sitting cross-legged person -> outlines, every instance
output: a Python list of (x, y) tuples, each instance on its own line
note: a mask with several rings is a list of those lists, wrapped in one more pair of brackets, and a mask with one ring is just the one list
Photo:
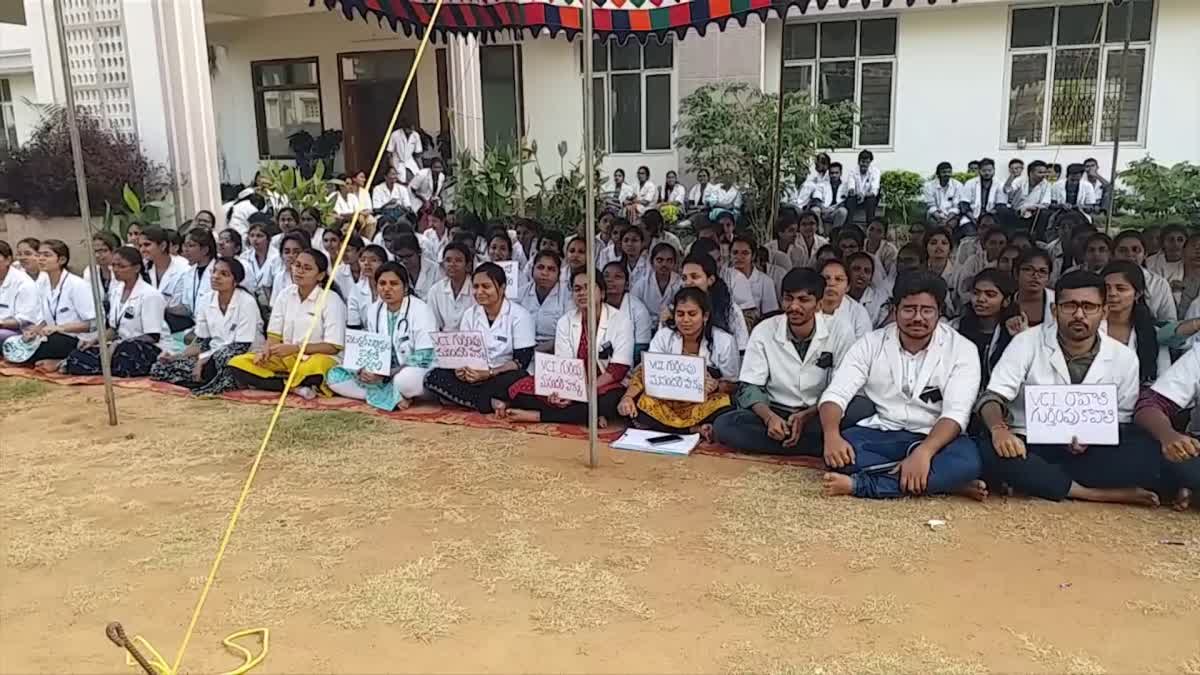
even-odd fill
[[(725, 413), (714, 421), (714, 440), (738, 451), (754, 453), (822, 456), (822, 447), (817, 402), (828, 384), (834, 368), (856, 340), (851, 325), (819, 312), (819, 304), (825, 290), (825, 278), (810, 268), (795, 268), (788, 272), (782, 283), (783, 313), (763, 320), (753, 330), (742, 363), (736, 400), (739, 409)], [(873, 412), (869, 407), (851, 403), (852, 412), (843, 419), (843, 428), (856, 423)]]
[[(1105, 280), (1092, 272), (1078, 271), (1062, 276), (1055, 289), (1054, 321), (1015, 335), (994, 369), (977, 406), (984, 427), (989, 431), (980, 436), (980, 452), (985, 468), (985, 479), (992, 490), (1004, 485), (1019, 493), (1057, 501), (1068, 498), (1092, 501), (1156, 505), (1158, 496), (1142, 487), (1156, 484), (1158, 473), (1156, 449), (1144, 432), (1130, 424), (1138, 396), (1139, 362), (1136, 353), (1098, 330), (1106, 312)], [(1084, 445), (1073, 439), (1069, 444), (1029, 444), (1026, 440), (1025, 386), (1030, 385), (1074, 385), (1115, 384), (1120, 441), (1118, 445)]]
[(1200, 348), (1194, 347), (1159, 377), (1153, 385), (1143, 391), (1138, 401), (1134, 418), (1137, 425), (1149, 432), (1160, 443), (1162, 458), (1160, 465), (1163, 491), (1172, 501), (1172, 506), (1178, 510), (1186, 510), (1194, 503), (1193, 499), (1200, 490), (1200, 436), (1183, 433), (1172, 426), (1172, 419), (1183, 418), (1184, 423), (1179, 425), (1179, 430), (1185, 427), (1187, 415), (1183, 414), (1187, 409), (1200, 407)]
[[(850, 495), (869, 498), (891, 498), (909, 494), (961, 493), (980, 500), (987, 494), (979, 477), (981, 466), (974, 440), (964, 435), (981, 377), (977, 351), (973, 343), (939, 320), (944, 307), (948, 287), (940, 275), (920, 270), (900, 277), (894, 286), (895, 323), (873, 331), (855, 343), (846, 354), (820, 400), (819, 413), (822, 427), (825, 463), (833, 470), (823, 477), (826, 495)], [(875, 405), (877, 413), (842, 433), (841, 424), (850, 403), (861, 392)]]

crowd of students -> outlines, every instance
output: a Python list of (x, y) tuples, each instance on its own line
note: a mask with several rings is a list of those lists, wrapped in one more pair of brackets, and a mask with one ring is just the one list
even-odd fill
[[(824, 459), (826, 492), (876, 498), (951, 492), (979, 498), (999, 488), (1051, 499), (1071, 498), (1149, 504), (1164, 498), (1185, 509), (1200, 486), (1200, 440), (1186, 433), (1186, 412), (1200, 403), (1200, 235), (1175, 226), (1109, 235), (1097, 229), (1075, 166), (1067, 169), (1066, 201), (1028, 201), (1040, 190), (1042, 166), (1005, 184), (992, 177), (990, 160), (980, 160), (978, 178), (958, 186), (943, 165), (929, 187), (929, 222), (910, 226), (908, 243), (898, 247), (886, 221), (876, 216), (879, 177), (866, 152), (849, 189), (840, 182), (840, 167), (821, 158), (797, 195), (782, 206), (770, 241), (760, 242), (739, 227), (740, 195), (728, 181), (683, 189), (672, 174), (658, 191), (643, 166), (633, 187), (618, 172), (614, 203), (600, 217), (597, 240), (587, 242), (581, 227), (569, 240), (528, 218), (489, 227), (467, 215), (450, 221), (439, 200), (440, 166), (415, 210), (408, 196), (423, 174), (393, 167), (347, 242), (343, 226), (362, 205), (365, 178), (353, 176), (338, 186), (333, 218), (291, 208), (265, 185), (230, 206), (225, 226), (214, 235), (215, 215), (201, 211), (182, 239), (157, 226), (133, 226), (124, 243), (104, 232), (93, 238), (108, 323), (97, 327), (89, 280), (70, 272), (71, 252), (61, 240), (0, 242), (0, 339), (7, 362), (72, 374), (99, 373), (99, 331), (104, 330), (117, 377), (150, 377), (212, 396), (240, 387), (280, 391), (290, 385), (300, 397), (343, 396), (389, 411), (433, 400), (515, 422), (587, 423), (587, 404), (536, 394), (532, 375), (535, 352), (583, 359), (596, 344), (600, 369), (592, 375), (602, 426), (619, 421), (666, 432), (694, 432), (742, 452), (810, 455)], [(1115, 384), (1121, 439), (1119, 446), (1026, 444), (1025, 385)], [(649, 394), (641, 365), (642, 352), (701, 356), (707, 368), (702, 402), (669, 401)], [(391, 346), (389, 376), (350, 370), (341, 361), (348, 328), (388, 335)], [(472, 331), (484, 336), (486, 368), (439, 368), (433, 334)], [(667, 204), (686, 212), (696, 238), (686, 249), (663, 221)], [(590, 255), (600, 271), (593, 286), (583, 269)], [(588, 311), (599, 317), (596, 335), (589, 335)], [(332, 278), (332, 292), (320, 304), (321, 288)], [(1035, 236), (1045, 210), (1047, 237)]]

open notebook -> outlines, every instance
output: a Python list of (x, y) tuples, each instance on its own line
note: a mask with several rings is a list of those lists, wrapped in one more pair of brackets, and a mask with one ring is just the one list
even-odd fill
[(682, 435), (680, 440), (667, 443), (650, 444), (649, 439), (665, 435), (664, 432), (639, 430), (630, 428), (623, 435), (611, 444), (612, 447), (618, 449), (670, 455), (689, 455), (699, 442), (700, 438), (699, 434)]

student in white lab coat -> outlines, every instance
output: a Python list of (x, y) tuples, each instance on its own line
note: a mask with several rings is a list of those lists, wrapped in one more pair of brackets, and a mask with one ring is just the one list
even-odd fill
[[(994, 489), (1005, 483), (1019, 493), (1057, 501), (1067, 498), (1157, 506), (1158, 496), (1142, 487), (1154, 485), (1159, 471), (1156, 447), (1146, 434), (1131, 424), (1140, 386), (1137, 354), (1098, 330), (1105, 316), (1106, 293), (1103, 280), (1093, 273), (1080, 271), (1063, 276), (1056, 287), (1055, 321), (1015, 336), (997, 365), (977, 406), (982, 423), (989, 430), (979, 438), (988, 486)], [(1085, 445), (1074, 440), (1068, 444), (1029, 444), (1026, 440), (1025, 386), (1032, 385), (1070, 385), (1074, 384), (1113, 384), (1120, 440), (1118, 445)]]
[(446, 179), (443, 162), (440, 158), (433, 158), (428, 169), (420, 169), (408, 184), (413, 211), (418, 211), (427, 206), (431, 208), (443, 205), (443, 192), (446, 186)]
[(642, 352), (647, 348), (654, 333), (656, 322), (640, 299), (632, 294), (626, 269), (619, 260), (608, 264), (600, 271), (605, 282), (606, 302), (621, 312), (631, 325), (634, 337), (634, 364), (638, 363)]
[(371, 192), (371, 205), (374, 213), (381, 214), (387, 211), (414, 211), (408, 188), (399, 180), (399, 173), (395, 167), (389, 167), (384, 182), (379, 183)]
[(1055, 182), (1051, 200), (1065, 208), (1074, 208), (1086, 214), (1094, 213), (1100, 206), (1100, 196), (1090, 182), (1084, 179), (1084, 164), (1073, 163), (1068, 166), (1065, 179)]
[(200, 309), (208, 304), (212, 293), (211, 275), (213, 262), (218, 255), (218, 248), (211, 232), (201, 229), (194, 229), (189, 231), (185, 237), (182, 249), (183, 256), (191, 265), (182, 287), (182, 302), (192, 320)]
[(423, 300), (427, 300), (433, 286), (441, 279), (442, 273), (441, 268), (424, 257), (420, 242), (414, 234), (400, 234), (393, 239), (393, 250), (396, 260), (404, 265), (408, 272), (411, 285), (406, 287), (407, 292)]
[(706, 194), (711, 186), (710, 179), (710, 174), (708, 170), (702, 168), (697, 171), (697, 183), (691, 187), (688, 192), (687, 201), (689, 207), (696, 208), (702, 208), (706, 202)]
[(434, 368), (426, 377), (426, 389), (444, 402), (485, 414), (494, 413), (497, 404), (510, 402), (510, 387), (527, 375), (536, 346), (535, 331), (532, 318), (522, 306), (505, 298), (506, 274), (497, 264), (485, 262), (475, 269), (472, 280), (476, 304), (466, 311), (458, 330), (465, 332), (481, 332), (484, 337), (487, 368)]
[(850, 190), (850, 183), (842, 178), (842, 164), (835, 162), (830, 164), (826, 176), (811, 175), (800, 188), (793, 203), (801, 212), (811, 211), (823, 221), (830, 223), (833, 228), (839, 228), (845, 223), (849, 215), (846, 203)]
[(673, 170), (668, 170), (665, 175), (665, 182), (661, 189), (659, 199), (659, 203), (666, 204), (674, 204), (681, 212), (686, 207), (687, 195), (687, 191), (685, 187), (678, 183), (677, 173)]
[(878, 167), (873, 165), (874, 156), (870, 150), (864, 150), (859, 153), (857, 169), (851, 171), (848, 179), (850, 190), (846, 203), (849, 214), (853, 215), (858, 208), (863, 208), (866, 222), (874, 220), (881, 188), (881, 173)]
[(274, 306), (284, 291), (294, 285), (293, 272), (293, 267), (297, 258), (301, 252), (310, 249), (308, 236), (302, 232), (291, 232), (283, 237), (279, 243), (280, 254), (277, 258), (271, 277), (270, 290), (270, 306)]
[(730, 250), (734, 272), (747, 279), (754, 304), (753, 309), (757, 318), (779, 310), (779, 303), (774, 281), (754, 266), (754, 241), (748, 237), (739, 235), (735, 237), (730, 246)]
[(1164, 278), (1148, 270), (1145, 266), (1145, 244), (1141, 233), (1134, 230), (1124, 230), (1114, 238), (1114, 246), (1112, 259), (1116, 261), (1123, 260), (1132, 262), (1140, 267), (1145, 275), (1147, 291), (1146, 300), (1156, 321), (1175, 321), (1178, 317), (1178, 310), (1175, 304), (1170, 285)]
[(864, 250), (871, 255), (875, 262), (875, 270), (873, 280), (873, 284), (881, 288), (891, 288), (896, 272), (896, 260), (898, 252), (896, 245), (887, 240), (888, 226), (882, 219), (871, 219), (867, 226)]
[(213, 293), (210, 302), (196, 317), (195, 340), (179, 354), (162, 354), (151, 369), (150, 378), (188, 388), (197, 396), (215, 396), (237, 388), (237, 384), (227, 366), (230, 359), (260, 347), (263, 342), (263, 321), (256, 299), (241, 286), (246, 273), (240, 261), (219, 257), (214, 264), (212, 276)]
[(260, 304), (269, 306), (269, 289), (279, 253), (277, 248), (271, 247), (266, 221), (258, 221), (250, 223), (246, 244), (239, 260), (244, 269), (244, 285), (259, 300)]
[(1188, 409), (1200, 408), (1200, 349), (1193, 348), (1162, 374), (1153, 386), (1143, 390), (1137, 403), (1134, 419), (1137, 425), (1152, 435), (1159, 445), (1161, 453), (1162, 488), (1176, 510), (1183, 511), (1200, 502), (1196, 499), (1200, 490), (1200, 437), (1186, 434), (1172, 426), (1172, 420)]
[(453, 332), (459, 330), (460, 323), (465, 313), (475, 303), (471, 279), (471, 271), (474, 266), (474, 254), (471, 247), (459, 242), (452, 242), (444, 248), (442, 267), (444, 277), (433, 285), (430, 289), (427, 300), (433, 312), (439, 331)]
[(423, 152), (423, 145), (420, 134), (414, 127), (410, 120), (403, 120), (390, 136), (387, 149), (391, 166), (403, 181), (411, 181), (420, 168), (418, 159)]
[(657, 209), (649, 209), (642, 215), (641, 227), (645, 235), (645, 250), (652, 250), (658, 243), (667, 243), (672, 245), (681, 256), (683, 248), (678, 236), (664, 228), (665, 224), (661, 212)]
[(856, 301), (865, 310), (871, 326), (870, 330), (881, 326), (886, 319), (889, 296), (889, 292), (873, 284), (875, 261), (871, 255), (865, 252), (857, 252), (847, 258), (849, 281), (848, 299)]
[(424, 380), (434, 361), (433, 334), (437, 329), (432, 313), (426, 304), (408, 292), (410, 287), (408, 271), (398, 262), (385, 262), (375, 272), (375, 283), (380, 298), (365, 311), (364, 332), (389, 335), (391, 348), (389, 352), (389, 376), (360, 370), (353, 371), (339, 365), (328, 372), (328, 385), (336, 395), (364, 401), (377, 409), (388, 411), (407, 408), (413, 400), (425, 395)]
[[(842, 359), (820, 401), (819, 413), (822, 425), (825, 463), (833, 470), (823, 476), (825, 494), (877, 498), (958, 492), (982, 500), (985, 487), (978, 481), (981, 465), (975, 442), (965, 434), (981, 376), (975, 345), (940, 320), (947, 291), (943, 278), (927, 272), (900, 275), (895, 285), (896, 323), (874, 331), (854, 344)], [(876, 414), (843, 433), (840, 425), (852, 398), (862, 393), (876, 406)]]
[(167, 303), (166, 320), (172, 333), (179, 333), (192, 327), (194, 322), (189, 311), (184, 303), (184, 296), (190, 285), (188, 277), (191, 271), (188, 261), (182, 257), (170, 255), (169, 243), (165, 230), (156, 226), (147, 226), (143, 231), (140, 241), (139, 248), (145, 264), (145, 269), (149, 283), (163, 295)]
[(793, 258), (793, 250), (799, 229), (799, 211), (793, 207), (780, 207), (774, 226), (774, 238), (765, 244), (765, 248), (769, 251), (771, 263), (789, 270), (795, 265)]
[(367, 312), (379, 299), (376, 283), (376, 274), (381, 266), (389, 260), (385, 249), (381, 246), (373, 244), (365, 247), (358, 257), (358, 263), (360, 271), (359, 279), (350, 289), (342, 289), (346, 296), (347, 312), (347, 327), (353, 329), (361, 329), (365, 325)]
[(1054, 322), (1053, 306), (1055, 299), (1055, 292), (1046, 287), (1053, 268), (1053, 261), (1049, 253), (1039, 248), (1033, 247), (1022, 252), (1016, 261), (1017, 293), (1015, 299), (1015, 313), (1006, 322), (1006, 328), (1014, 335), (1030, 328)]
[(979, 175), (967, 181), (959, 192), (959, 212), (965, 214), (970, 214), (977, 222), (983, 214), (996, 214), (998, 205), (1005, 205), (1008, 201), (1001, 182), (995, 178), (995, 161), (989, 158), (980, 159), (979, 170)]
[(94, 338), (96, 314), (91, 288), (69, 270), (70, 250), (64, 242), (54, 239), (39, 241), (37, 268), (41, 273), (36, 281), (39, 321), (4, 341), (3, 357), (11, 363), (27, 364), (46, 372), (56, 371), (61, 361), (79, 346), (80, 342)]
[(959, 272), (953, 262), (954, 251), (953, 236), (947, 228), (934, 228), (927, 231), (924, 238), (925, 260), (926, 269), (940, 275), (947, 284), (948, 292), (946, 303), (946, 316), (951, 317), (957, 316), (961, 305), (958, 289)]
[(678, 253), (673, 245), (663, 242), (652, 248), (650, 257), (652, 272), (641, 279), (640, 283), (635, 284), (632, 293), (643, 303), (656, 327), (664, 311), (668, 310), (671, 299), (682, 285), (681, 277), (676, 271)]
[(1185, 273), (1185, 249), (1189, 236), (1188, 230), (1185, 226), (1177, 224), (1168, 224), (1162, 228), (1160, 252), (1146, 258), (1146, 266), (1148, 270), (1167, 280), (1173, 290), (1181, 288)]
[(631, 184), (627, 183), (625, 173), (623, 169), (618, 168), (613, 171), (613, 190), (622, 215), (628, 217), (630, 213), (629, 209), (636, 204), (638, 195), (637, 188)]
[(636, 208), (639, 215), (644, 213), (650, 207), (657, 203), (658, 197), (658, 188), (650, 179), (650, 172), (648, 167), (644, 166), (639, 166), (637, 170), (637, 184)]
[[(988, 229), (982, 237), (982, 248), (980, 252), (972, 255), (962, 264), (958, 267), (957, 278), (957, 289), (958, 296), (966, 301), (971, 291), (976, 275), (983, 270), (996, 267), (1001, 254), (1009, 241), (1008, 236), (1003, 228), (996, 227)], [(960, 247), (965, 245), (965, 242), (960, 242)]]
[(941, 225), (949, 218), (959, 215), (959, 204), (961, 197), (962, 184), (953, 177), (952, 165), (948, 162), (942, 162), (937, 165), (935, 178), (925, 183), (923, 190), (924, 198), (928, 208), (927, 213), (927, 221), (935, 225)]
[(817, 233), (819, 223), (816, 215), (810, 212), (804, 212), (799, 215), (798, 222), (798, 233), (791, 247), (790, 254), (792, 267), (810, 267), (816, 269), (816, 253), (830, 241)]
[(874, 330), (873, 322), (866, 309), (847, 294), (849, 289), (849, 274), (845, 263), (836, 258), (827, 261), (820, 267), (820, 273), (826, 282), (820, 310), (822, 314), (845, 325), (857, 339), (862, 337)]
[[(848, 326), (823, 315), (818, 308), (824, 293), (825, 281), (817, 272), (806, 267), (789, 271), (782, 282), (784, 313), (764, 320), (753, 329), (742, 363), (736, 400), (737, 409), (719, 416), (713, 424), (714, 441), (741, 452), (775, 454), (821, 456), (823, 448), (817, 404), (831, 378), (835, 364), (839, 363), (856, 339)], [(874, 413), (860, 404), (853, 414), (843, 419), (843, 429)]]
[[(114, 276), (106, 332), (109, 341), (111, 374), (117, 378), (146, 377), (161, 353), (160, 341), (169, 334), (164, 320), (165, 300), (159, 292), (142, 278), (143, 262), (139, 251), (132, 247), (121, 247), (115, 252), (112, 263)], [(62, 367), (67, 374), (84, 376), (102, 374), (99, 338), (80, 339), (76, 348), (63, 360)]]
[(708, 294), (711, 309), (713, 325), (733, 336), (739, 352), (744, 350), (749, 338), (749, 331), (742, 309), (737, 303), (729, 286), (719, 272), (716, 260), (706, 252), (692, 252), (685, 260), (681, 268), (681, 279), (683, 287), (693, 287), (698, 288)]
[(620, 240), (620, 254), (618, 260), (624, 265), (630, 290), (640, 284), (643, 280), (652, 275), (650, 258), (645, 234), (638, 225), (630, 225), (623, 233)]
[(20, 335), (22, 330), (38, 322), (40, 318), (37, 285), (25, 272), (15, 266), (13, 250), (7, 241), (0, 240), (0, 345), (9, 338)]
[(1102, 272), (1106, 288), (1106, 318), (1101, 323), (1099, 331), (1133, 350), (1139, 360), (1140, 384), (1151, 385), (1171, 364), (1168, 347), (1159, 344), (1157, 326), (1146, 303), (1146, 289), (1144, 273), (1140, 267), (1128, 261), (1115, 261), (1106, 266)]
[(555, 331), (561, 317), (570, 311), (572, 300), (566, 287), (561, 284), (560, 274), (561, 260), (557, 253), (550, 251), (542, 251), (534, 256), (531, 283), (522, 283), (522, 290), (518, 298), (518, 303), (529, 312), (534, 323), (535, 334), (538, 350), (549, 353), (554, 349)]

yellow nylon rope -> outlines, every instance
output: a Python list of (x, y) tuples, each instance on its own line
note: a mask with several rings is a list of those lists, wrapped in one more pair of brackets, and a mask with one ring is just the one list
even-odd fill
[[(144, 638), (137, 636), (132, 640), (148, 651), (152, 666), (163, 675), (177, 675), (198, 621), (223, 560), (228, 545), (239, 519), (299, 367), (334, 280), (334, 270), (338, 269), (350, 240), (357, 226), (361, 208), (357, 205), (336, 257), (328, 269), (327, 279), (321, 291), (313, 317), (309, 324), (296, 359), (288, 375), (287, 383), (275, 406), (266, 431), (230, 518), (205, 583), (193, 612), (186, 632), (172, 665), (168, 667), (160, 653)], [(242, 675), (261, 663), (268, 651), (269, 631), (265, 627), (240, 631), (225, 638), (223, 644), (243, 658), (245, 663), (226, 675)], [(435, 4), (408, 75), (391, 117), (387, 132), (381, 142), (368, 179), (368, 184), (373, 184), (387, 148), (391, 131), (396, 124), (442, 6), (444, 0), (436, 0)], [(233, 640), (256, 634), (261, 636), (262, 649), (257, 658)]]

